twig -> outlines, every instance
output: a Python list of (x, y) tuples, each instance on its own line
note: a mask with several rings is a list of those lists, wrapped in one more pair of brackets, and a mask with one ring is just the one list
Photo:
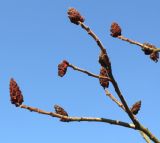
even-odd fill
[(113, 101), (121, 108), (126, 112), (124, 107), (122, 103), (115, 98), (106, 88), (105, 92), (108, 97)]
[[(99, 78), (97, 79), (101, 78), (108, 79), (110, 81), (112, 80), (108, 77), (105, 77), (97, 75), (94, 74), (85, 70), (75, 66), (71, 64), (67, 65), (73, 69), (86, 74), (95, 78)], [(108, 97), (112, 100), (120, 107), (125, 111), (125, 109), (122, 103), (115, 98), (109, 91), (109, 90), (106, 89), (105, 92)]]
[(144, 127), (144, 126), (140, 124), (139, 130), (145, 133), (152, 141), (156, 143), (160, 143), (160, 142), (149, 130), (149, 129)]
[(127, 103), (122, 94), (116, 81), (114, 78), (113, 74), (112, 73), (111, 71), (109, 74), (109, 77), (112, 79), (112, 83), (116, 92), (119, 97), (121, 101), (124, 106), (127, 113), (130, 118), (136, 126), (139, 126), (139, 122), (138, 121), (135, 117), (130, 110), (130, 109), (127, 104)]
[(74, 70), (76, 70), (83, 73), (87, 74), (88, 76), (92, 76), (92, 77), (100, 79), (100, 78), (107, 79), (110, 81), (112, 80), (108, 77), (101, 76), (97, 75), (85, 70), (75, 66), (71, 64), (67, 65), (70, 67)]
[(85, 29), (90, 36), (97, 42), (97, 44), (101, 50), (101, 51), (105, 51), (105, 49), (102, 43), (95, 33), (87, 26), (83, 23), (79, 21), (79, 25), (84, 29)]
[(66, 119), (67, 122), (80, 121), (78, 122), (82, 121), (95, 122), (102, 122), (111, 124), (120, 126), (129, 128), (142, 131), (152, 140), (156, 143), (160, 143), (158, 139), (147, 129), (142, 126), (139, 128), (138, 128), (133, 124), (131, 124), (124, 122), (116, 120), (109, 119), (105, 118), (101, 118), (87, 117), (74, 117), (64, 116), (53, 112), (49, 112), (33, 107), (32, 107), (25, 105), (21, 105), (18, 107), (25, 109), (26, 109), (32, 112), (38, 112), (36, 113), (47, 115), (61, 119), (64, 118), (62, 119)]
[(124, 122), (118, 120), (114, 120), (105, 118), (101, 118), (89, 117), (76, 117), (64, 116), (53, 112), (49, 112), (33, 107), (32, 107), (25, 105), (21, 105), (18, 107), (25, 109), (26, 109), (32, 112), (38, 112), (36, 113), (47, 115), (61, 119), (62, 118), (66, 120), (68, 122), (78, 121), (78, 122), (82, 121), (95, 122), (102, 122), (111, 124), (120, 126), (134, 129), (136, 130), (136, 129), (135, 125)]
[(144, 139), (147, 143), (151, 143), (150, 140), (146, 134), (141, 131), (139, 131), (141, 135), (142, 135)]
[[(115, 98), (108, 90), (105, 90), (107, 96), (121, 108), (126, 112), (126, 111), (122, 103)], [(139, 131), (141, 135), (147, 143), (150, 143), (150, 139), (149, 138), (146, 134), (139, 130)]]
[[(67, 65), (73, 69), (86, 74), (95, 78), (99, 78), (97, 79), (101, 78), (108, 79), (110, 81), (112, 80), (108, 77), (105, 77), (97, 75), (94, 74), (85, 70), (71, 64)], [(125, 109), (122, 103), (115, 98), (109, 91), (109, 90), (106, 89), (105, 92), (108, 97), (112, 100), (120, 107), (125, 111)]]
[(140, 46), (140, 47), (145, 49), (149, 49), (154, 52), (160, 52), (160, 48), (152, 48), (146, 45), (141, 43), (127, 38), (122, 35), (120, 36), (116, 37), (122, 40), (130, 43), (133, 44)]

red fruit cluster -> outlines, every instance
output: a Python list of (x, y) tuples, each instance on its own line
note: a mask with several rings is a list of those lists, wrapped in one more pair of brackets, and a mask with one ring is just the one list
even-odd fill
[[(56, 113), (64, 116), (68, 116), (68, 114), (63, 108), (56, 104), (55, 106), (54, 104), (54, 108)], [(66, 122), (67, 120), (63, 118), (61, 118), (60, 121)]]
[(64, 60), (58, 65), (58, 74), (61, 78), (62, 77), (66, 74), (69, 63), (68, 61)]
[[(99, 81), (101, 85), (104, 89), (107, 88), (108, 88), (109, 84), (109, 83), (108, 79), (102, 78), (100, 78)], [(108, 72), (103, 66), (100, 70), (100, 74), (99, 75), (104, 77), (108, 77)]]
[(139, 101), (135, 103), (131, 108), (131, 112), (135, 115), (138, 113), (141, 107), (141, 101)]
[(11, 79), (10, 82), (10, 93), (11, 103), (14, 104), (16, 105), (14, 106), (18, 106), (22, 104), (23, 102), (23, 96), (20, 89), (18, 85), (14, 79)]
[(144, 43), (143, 45), (148, 47), (150, 48), (145, 48), (145, 47), (141, 49), (144, 51), (145, 55), (150, 55), (150, 59), (154, 61), (154, 62), (158, 62), (159, 56), (159, 52), (154, 52), (154, 48), (155, 49), (157, 48), (153, 45), (148, 43)]
[(115, 22), (114, 21), (111, 25), (111, 26), (110, 30), (111, 34), (112, 37), (116, 37), (121, 36), (121, 29), (119, 25)]
[(85, 20), (83, 16), (81, 16), (81, 14), (74, 8), (69, 8), (67, 14), (68, 12), (68, 16), (71, 22), (77, 25), (79, 24), (79, 20), (81, 22), (85, 22), (83, 21)]

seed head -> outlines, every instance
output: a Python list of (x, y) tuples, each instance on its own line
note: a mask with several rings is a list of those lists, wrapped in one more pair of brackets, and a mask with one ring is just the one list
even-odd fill
[(14, 104), (16, 105), (14, 106), (20, 106), (23, 102), (23, 96), (19, 87), (15, 80), (12, 78), (11, 77), (10, 84), (10, 95), (11, 103)]
[[(109, 83), (108, 79), (100, 78), (99, 81), (101, 85), (104, 89), (109, 87)], [(102, 68), (101, 66), (100, 73), (99, 75), (104, 77), (108, 77), (108, 72), (103, 66)]]
[(81, 16), (81, 14), (74, 8), (69, 8), (67, 14), (68, 12), (68, 16), (71, 22), (77, 25), (79, 24), (79, 21), (83, 23), (85, 20), (83, 16)]
[(58, 74), (61, 78), (62, 77), (66, 74), (69, 63), (68, 61), (64, 60), (58, 65)]
[(111, 26), (110, 30), (111, 34), (112, 37), (116, 37), (121, 36), (121, 27), (115, 22), (114, 21), (111, 25)]

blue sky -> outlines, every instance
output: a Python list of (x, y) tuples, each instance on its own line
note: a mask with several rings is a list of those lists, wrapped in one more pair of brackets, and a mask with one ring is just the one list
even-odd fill
[[(58, 119), (30, 112), (22, 109), (16, 108), (10, 104), (9, 91), (9, 83), (11, 76), (15, 79), (19, 85), (24, 95), (24, 104), (40, 108), (52, 112), (54, 104), (59, 104), (66, 109), (71, 116), (86, 116), (103, 117), (130, 122), (129, 118), (114, 103), (105, 96), (103, 89), (99, 85), (98, 80), (69, 69), (64, 79), (57, 76), (57, 66), (63, 59), (67, 59), (70, 63), (98, 74), (100, 66), (97, 61), (99, 53), (99, 49), (94, 41), (80, 27), (70, 23), (67, 16), (66, 12), (69, 7), (76, 7), (86, 19), (85, 24), (95, 31), (107, 49), (110, 58), (112, 62), (113, 72), (127, 101), (130, 106), (138, 100), (142, 100), (142, 108), (138, 115), (138, 119), (156, 135), (160, 138), (160, 125), (158, 124), (160, 119), (159, 110), (159, 82), (160, 64), (152, 62), (149, 58), (142, 53), (139, 47), (132, 45), (111, 37), (109, 31), (111, 23), (117, 21), (122, 28), (122, 34), (127, 37), (142, 42), (149, 42), (159, 47), (159, 37), (160, 33), (159, 28), (160, 23), (158, 16), (160, 12), (159, 8), (160, 2), (156, 0), (151, 1), (141, 0), (130, 1), (126, 0), (121, 1), (105, 0), (100, 0), (96, 2), (92, 0), (64, 0), (44, 0), (29, 0), (25, 1), (17, 0), (1, 0), (0, 5), (0, 100), (1, 114), (0, 131), (1, 136), (0, 142), (9, 143), (13, 142), (20, 143), (32, 143), (36, 142), (41, 143), (45, 142), (50, 143), (54, 142), (59, 143), (68, 142), (72, 143), (89, 142), (95, 143), (99, 142), (103, 143), (107, 142), (114, 143), (118, 141), (126, 142), (144, 142), (141, 136), (136, 131), (102, 123), (89, 123), (85, 122), (81, 123), (63, 123), (58, 121)], [(115, 95), (113, 88), (110, 85), (109, 90)]]

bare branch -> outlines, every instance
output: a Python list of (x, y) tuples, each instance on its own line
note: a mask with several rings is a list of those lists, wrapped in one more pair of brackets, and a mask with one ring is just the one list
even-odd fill
[[(113, 75), (112, 70), (112, 69), (109, 57), (108, 56), (106, 50), (99, 39), (93, 31), (83, 23), (79, 21), (79, 25), (85, 30), (86, 30), (89, 35), (95, 40), (97, 44), (100, 48), (102, 55), (102, 59), (105, 64), (103, 64), (102, 62), (103, 66), (105, 65), (105, 67), (108, 71), (109, 68), (110, 73), (109, 71), (109, 76), (111, 79), (112, 84), (116, 92), (122, 103), (124, 107), (126, 112), (130, 118), (133, 122), (136, 128), (144, 132), (150, 139), (156, 143), (160, 143), (158, 139), (147, 129), (141, 125), (134, 115), (132, 113), (129, 107), (128, 106), (126, 101), (122, 94), (117, 82), (116, 81)], [(141, 46), (141, 44), (134, 41), (132, 41), (132, 45), (134, 43), (140, 46)]]
[(108, 67), (110, 71), (109, 76), (111, 78), (113, 86), (114, 86), (116, 92), (125, 108), (126, 111), (128, 115), (133, 122), (134, 124), (138, 126), (139, 124), (139, 123), (134, 116), (130, 110), (127, 104), (127, 103), (124, 98), (115, 79), (114, 78), (113, 73), (112, 75), (112, 70), (110, 61), (108, 56), (106, 50), (101, 42), (94, 32), (87, 26), (83, 23), (79, 21), (79, 26), (80, 24), (82, 28), (86, 30), (89, 35), (91, 35), (92, 38), (96, 41), (98, 46), (99, 46), (101, 51), (103, 54), (105, 59), (104, 60), (106, 63), (107, 67), (104, 68), (108, 69)]
[(108, 77), (100, 76), (92, 73), (86, 70), (80, 68), (71, 64), (67, 65), (73, 69), (73, 70), (77, 70), (77, 71), (87, 74), (88, 76), (92, 76), (92, 77), (100, 79), (100, 78), (104, 79), (108, 79), (110, 81), (112, 80)]
[(121, 35), (122, 36), (118, 36), (116, 37), (122, 40), (130, 43), (133, 44), (140, 46), (140, 47), (145, 49), (149, 49), (154, 52), (160, 52), (160, 48), (152, 48), (146, 45), (141, 43), (127, 38)]
[(141, 131), (139, 131), (142, 136), (147, 143), (151, 143), (151, 142), (147, 135)]
[(106, 89), (105, 92), (108, 97), (113, 101), (121, 108), (122, 108), (126, 113), (125, 108), (122, 103), (115, 98), (109, 91), (109, 90)]
[(79, 21), (79, 26), (80, 24), (82, 28), (86, 30), (89, 35), (97, 42), (97, 44), (101, 50), (101, 51), (105, 51), (105, 49), (99, 38), (97, 36), (92, 30), (83, 23)]
[(109, 124), (121, 126), (129, 128), (136, 129), (135, 126), (135, 125), (124, 122), (118, 120), (114, 120), (105, 118), (101, 118), (89, 117), (76, 117), (64, 116), (53, 112), (49, 112), (33, 107), (32, 107), (25, 105), (21, 105), (18, 107), (25, 109), (26, 109), (32, 112), (38, 112), (36, 113), (47, 115), (61, 119), (63, 118), (64, 119), (68, 122), (78, 121), (78, 122), (82, 121), (95, 122), (100, 122), (109, 123)]

